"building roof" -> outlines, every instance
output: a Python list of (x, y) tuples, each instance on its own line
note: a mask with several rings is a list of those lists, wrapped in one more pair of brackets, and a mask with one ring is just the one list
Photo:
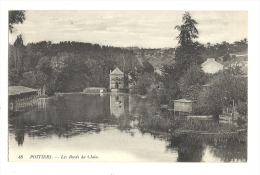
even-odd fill
[(118, 68), (114, 69), (110, 74), (110, 75), (113, 74), (117, 74), (115, 75), (121, 74), (125, 74)]
[(206, 73), (214, 74), (221, 70), (223, 70), (223, 65), (217, 62), (216, 62), (214, 58), (208, 58), (206, 62), (205, 60), (204, 64), (203, 62), (201, 66), (202, 66), (202, 70)]
[(184, 99), (173, 100), (175, 101), (173, 102), (178, 102), (189, 103), (194, 102), (192, 100), (188, 100), (184, 98)]
[(22, 86), (9, 86), (8, 89), (8, 93), (9, 97), (11, 95), (17, 95), (25, 93), (34, 92), (39, 91), (36, 89), (34, 89)]

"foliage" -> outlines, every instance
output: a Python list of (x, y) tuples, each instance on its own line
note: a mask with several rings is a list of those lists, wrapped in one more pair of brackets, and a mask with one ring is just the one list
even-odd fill
[(226, 53), (223, 58), (223, 62), (231, 60), (230, 59), (230, 55)]
[(154, 72), (154, 68), (146, 59), (143, 63), (143, 68), (144, 72), (150, 73), (150, 74)]
[[(109, 84), (109, 70), (113, 70), (117, 66), (126, 73), (134, 72), (134, 68), (139, 66), (138, 61), (133, 52), (128, 50), (115, 47), (105, 46), (99, 46), (98, 44), (94, 44), (77, 42), (61, 42), (56, 44), (49, 41), (43, 41), (36, 43), (29, 43), (25, 46), (23, 45), (22, 36), (19, 35), (14, 45), (9, 45), (9, 84), (16, 85), (22, 84), (28, 86), (33, 86), (40, 88), (46, 87), (46, 93), (61, 92), (81, 91), (87, 87), (103, 87), (107, 88)], [(36, 78), (27, 78), (34, 74)]]
[(192, 65), (180, 79), (179, 82), (179, 86), (182, 93), (182, 96), (185, 97), (188, 93), (190, 88), (195, 85), (204, 85), (207, 80), (207, 76), (205, 74), (202, 70), (200, 66), (196, 65)]
[(150, 88), (151, 84), (151, 79), (149, 74), (147, 73), (145, 73), (145, 74), (139, 77), (138, 80), (138, 81), (135, 88), (136, 88), (137, 93), (141, 95), (144, 95), (148, 93), (148, 89)]
[(246, 116), (248, 115), (248, 106), (247, 102), (240, 102), (237, 107), (237, 110), (239, 114)]
[[(24, 47), (23, 42), (22, 35), (18, 35), (16, 40), (15, 40), (13, 49), (14, 65), (15, 69), (16, 69), (20, 68), (22, 71), (23, 63), (23, 55)], [(20, 64), (19, 66), (18, 68), (18, 64)]]
[(159, 131), (166, 132), (170, 130), (174, 125), (174, 121), (169, 118), (165, 118), (160, 115), (152, 115), (154, 116), (145, 117), (141, 118), (139, 125), (140, 128), (142, 129), (146, 129), (155, 131)]
[(236, 132), (237, 129), (235, 125), (233, 124), (220, 123), (214, 120), (209, 120), (193, 119), (169, 118), (159, 114), (160, 115), (155, 115), (147, 117), (142, 117), (140, 121), (139, 128), (144, 129), (155, 131), (168, 132), (168, 131), (172, 132), (187, 131), (196, 132), (217, 133), (221, 133), (225, 134), (233, 132)]
[(38, 78), (36, 73), (35, 75), (35, 73), (31, 71), (32, 72), (27, 72), (23, 73), (22, 78), (20, 81), (20, 85), (22, 86), (34, 88), (38, 88), (36, 82), (39, 77)]
[(183, 120), (178, 129), (183, 130), (201, 131), (212, 132), (221, 132), (225, 133), (230, 132), (234, 132), (238, 129), (234, 126), (236, 125), (230, 124), (220, 123), (213, 120), (209, 121), (210, 120), (192, 119), (186, 119), (188, 120)]
[(13, 26), (14, 24), (23, 23), (23, 22), (25, 19), (25, 10), (16, 11), (12, 10), (10, 11), (9, 12), (9, 30), (12, 34), (13, 30)]
[(192, 100), (196, 102), (198, 98), (199, 94), (203, 88), (202, 87), (201, 85), (194, 85), (189, 88), (188, 89), (184, 97), (189, 100)]
[(236, 64), (235, 65), (229, 66), (225, 69), (225, 72), (230, 75), (235, 76), (242, 76), (243, 74), (243, 72), (241, 66), (240, 66)]
[(189, 13), (190, 12), (185, 12), (185, 13), (182, 18), (182, 21), (183, 23), (184, 24), (175, 26), (175, 30), (176, 29), (180, 31), (180, 34), (175, 38), (178, 39), (178, 43), (183, 46), (192, 44), (192, 39), (194, 39), (198, 38), (198, 33), (199, 33), (195, 25), (198, 24), (194, 19), (192, 19)]
[(201, 51), (203, 47), (202, 45), (197, 42), (192, 41), (197, 38), (199, 33), (196, 27), (194, 26), (198, 24), (195, 20), (191, 18), (190, 14), (186, 11), (182, 19), (183, 24), (179, 26), (180, 25), (178, 25), (174, 28), (180, 31), (180, 33), (176, 39), (178, 39), (179, 46), (176, 48), (175, 53), (175, 60), (174, 67), (177, 80), (193, 65), (200, 65), (203, 61), (201, 55)]
[(222, 112), (222, 108), (225, 106), (229, 106), (231, 101), (235, 100), (234, 101), (236, 105), (240, 99), (240, 101), (246, 101), (247, 97), (247, 79), (246, 81), (243, 77), (239, 77), (229, 74), (230, 73), (223, 71), (225, 72), (218, 73), (211, 81), (211, 86), (209, 90), (205, 90), (200, 92), (197, 103), (194, 106), (194, 113), (197, 114), (201, 114), (205, 115), (206, 114), (213, 115), (217, 118)]
[(165, 88), (165, 91), (168, 96), (169, 101), (173, 101), (171, 100), (179, 98), (180, 94), (180, 90), (178, 85), (179, 75), (176, 68), (175, 68), (173, 64), (171, 65), (163, 65), (161, 69), (162, 73), (162, 77), (161, 77), (163, 85), (163, 88)]
[(197, 42), (186, 45), (177, 47), (175, 53), (175, 62), (174, 66), (176, 70), (177, 74), (178, 78), (179, 77), (188, 70), (191, 66), (196, 65), (201, 65), (203, 62), (201, 55), (202, 50), (201, 52), (203, 46)]

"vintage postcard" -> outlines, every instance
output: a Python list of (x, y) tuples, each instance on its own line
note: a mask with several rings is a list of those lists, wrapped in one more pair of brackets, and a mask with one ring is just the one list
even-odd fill
[(247, 112), (248, 24), (248, 11), (46, 11), (22, 10), (20, 11), (9, 11), (8, 93), (9, 103), (8, 129), (9, 145), (9, 161), (65, 161), (174, 162), (247, 162)]
[(249, 39), (249, 14), (246, 9), (214, 10), (185, 9), (181, 10), (97, 10), (52, 10), (29, 10), (25, 8), (20, 10), (8, 9), (8, 44), (7, 51), (8, 83), (6, 92), (8, 92), (7, 115), (7, 163), (28, 162), (56, 162), (143, 163), (225, 163), (246, 165), (249, 160), (248, 154), (249, 142), (248, 83), (249, 75), (248, 62), (250, 40)]

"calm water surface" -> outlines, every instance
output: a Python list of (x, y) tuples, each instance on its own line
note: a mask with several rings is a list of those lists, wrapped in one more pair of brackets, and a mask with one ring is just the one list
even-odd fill
[[(61, 97), (53, 97), (39, 100), (39, 108), (22, 113), (18, 115), (9, 117), (9, 161), (50, 161), (49, 159), (36, 159), (34, 155), (52, 155), (51, 161), (106, 161), (165, 162), (247, 162), (247, 144), (239, 139), (235, 138), (223, 139), (220, 141), (199, 139), (189, 135), (177, 136), (173, 136), (166, 138), (159, 135), (144, 132), (138, 129), (138, 117), (145, 115), (151, 115), (157, 112), (156, 108), (147, 104), (147, 100), (134, 96), (123, 94), (106, 94), (102, 95), (84, 94), (66, 94)], [(23, 155), (23, 159), (18, 159), (19, 155)], [(81, 159), (82, 155), (86, 158)], [(121, 104), (117, 104), (120, 100)]]

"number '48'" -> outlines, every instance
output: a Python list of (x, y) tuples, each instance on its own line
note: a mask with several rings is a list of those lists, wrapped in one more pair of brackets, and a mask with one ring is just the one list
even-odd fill
[(18, 157), (19, 159), (23, 159), (23, 155), (19, 155)]

